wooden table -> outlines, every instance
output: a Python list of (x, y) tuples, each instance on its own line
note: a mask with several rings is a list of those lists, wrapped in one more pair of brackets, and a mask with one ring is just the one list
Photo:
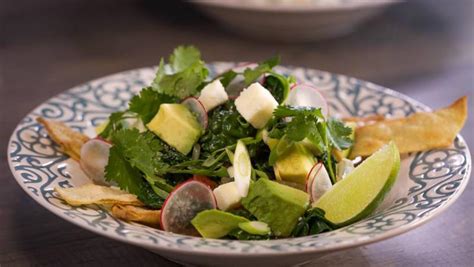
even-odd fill
[[(474, 105), (474, 44), (473, 1), (410, 1), (395, 7), (351, 35), (335, 40), (301, 44), (280, 44), (269, 41), (250, 40), (227, 31), (201, 15), (189, 5), (181, 2), (164, 4), (150, 0), (83, 1), (77, 0), (31, 1), (18, 0), (0, 3), (0, 152), (0, 240), (0, 266), (19, 265), (146, 265), (175, 266), (177, 265), (145, 250), (98, 236), (60, 219), (37, 204), (26, 195), (15, 182), (7, 166), (6, 153), (8, 139), (18, 121), (31, 109), (53, 95), (82, 82), (108, 74), (128, 69), (157, 64), (160, 57), (167, 55), (178, 44), (187, 43), (194, 44), (201, 49), (206, 60), (253, 61), (263, 59), (277, 52), (281, 54), (284, 64), (312, 67), (345, 74), (368, 80), (392, 88), (434, 107), (446, 105), (463, 94), (470, 97), (470, 118), (462, 132), (469, 145), (474, 149)], [(472, 181), (457, 202), (439, 217), (415, 230), (385, 241), (329, 255), (307, 266), (373, 265), (408, 266), (472, 266), (474, 259), (473, 225), (474, 211), (474, 187)]]

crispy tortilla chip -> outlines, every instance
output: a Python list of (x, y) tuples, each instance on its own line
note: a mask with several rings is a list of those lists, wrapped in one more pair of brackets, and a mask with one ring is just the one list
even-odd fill
[(118, 189), (109, 187), (92, 184), (87, 184), (82, 186), (70, 188), (65, 188), (55, 187), (55, 191), (59, 194), (59, 196), (69, 204), (73, 206), (85, 205), (92, 204), (115, 204), (130, 205), (141, 206), (144, 204), (138, 200), (137, 196)]
[(405, 118), (383, 120), (357, 128), (356, 131), (355, 142), (350, 155), (351, 159), (357, 156), (368, 156), (372, 154), (389, 141), (394, 140), (399, 149), (400, 153), (406, 153), (450, 146), (458, 133), (462, 128), (467, 117), (467, 97), (463, 97), (454, 102), (451, 106), (432, 112), (422, 112), (416, 113)]
[(60, 146), (62, 150), (74, 160), (79, 161), (80, 159), (80, 153), (82, 145), (89, 140), (89, 137), (79, 132), (72, 129), (64, 124), (64, 123), (47, 120), (41, 117), (38, 117), (37, 120), (39, 123), (43, 124), (49, 135), (53, 140), (55, 142)]
[(372, 115), (364, 117), (346, 117), (341, 119), (345, 122), (354, 122), (358, 124), (358, 125), (365, 124), (373, 122), (381, 121), (385, 119), (386, 118), (382, 115), (378, 115)]
[(159, 227), (160, 223), (161, 210), (152, 210), (141, 207), (139, 207), (128, 205), (114, 205), (111, 210), (114, 217), (127, 221), (136, 222), (147, 225), (155, 227)]

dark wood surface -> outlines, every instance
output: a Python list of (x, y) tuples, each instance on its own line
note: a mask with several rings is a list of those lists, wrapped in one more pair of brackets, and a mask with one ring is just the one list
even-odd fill
[[(82, 82), (123, 70), (156, 64), (160, 57), (167, 55), (176, 46), (183, 43), (194, 44), (201, 49), (206, 60), (253, 61), (265, 58), (275, 53), (280, 53), (285, 64), (311, 67), (358, 77), (395, 89), (435, 108), (445, 106), (461, 95), (469, 95), (470, 117), (462, 132), (470, 147), (474, 148), (474, 118), (473, 114), (474, 84), (474, 1), (411, 1), (394, 7), (365, 25), (356, 32), (345, 37), (316, 43), (284, 44), (248, 39), (223, 29), (215, 22), (201, 15), (189, 5), (171, 1), (166, 5), (150, 0), (85, 1), (75, 0), (17, 1), (0, 1), (0, 126), (0, 189), (0, 266), (31, 265), (65, 266), (70, 265), (144, 265), (175, 266), (177, 265), (145, 250), (98, 236), (62, 220), (41, 207), (28, 197), (15, 182), (9, 170), (6, 157), (7, 141), (16, 124), (30, 110), (53, 95)], [(382, 242), (336, 253), (315, 261), (307, 266), (339, 266), (344, 265), (367, 266), (472, 266), (474, 259), (473, 225), (474, 211), (474, 187), (472, 181), (457, 202), (437, 218), (413, 231)]]

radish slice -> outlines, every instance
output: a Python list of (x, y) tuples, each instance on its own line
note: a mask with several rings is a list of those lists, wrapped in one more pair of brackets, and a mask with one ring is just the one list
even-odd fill
[(213, 209), (217, 208), (216, 200), (210, 187), (204, 183), (196, 180), (189, 180), (177, 186), (168, 196), (163, 205), (161, 212), (161, 219), (160, 221), (162, 229), (169, 232), (186, 235), (199, 236), (199, 234), (190, 221), (200, 212), (204, 210)]
[(328, 106), (327, 102), (321, 93), (315, 88), (309, 85), (303, 84), (298, 84), (292, 88), (287, 99), (286, 104), (297, 107), (306, 107), (321, 108), (322, 114), (326, 117), (328, 116), (329, 112)]
[(188, 97), (181, 102), (181, 104), (185, 105), (193, 114), (195, 114), (198, 121), (204, 130), (207, 128), (208, 124), (208, 117), (206, 109), (205, 109), (203, 104), (195, 97)]
[(199, 175), (194, 174), (192, 178), (192, 179), (203, 183), (210, 187), (211, 189), (215, 189), (217, 187), (217, 183), (212, 180), (208, 177), (207, 176)]
[(84, 172), (94, 183), (102, 185), (110, 185), (110, 183), (105, 180), (105, 168), (108, 162), (110, 148), (112, 145), (102, 139), (96, 138), (98, 139), (92, 139), (85, 143), (81, 148), (80, 166)]
[(326, 192), (333, 186), (330, 178), (323, 164), (321, 163), (316, 163), (308, 174), (306, 190), (310, 196), (311, 202), (315, 202)]

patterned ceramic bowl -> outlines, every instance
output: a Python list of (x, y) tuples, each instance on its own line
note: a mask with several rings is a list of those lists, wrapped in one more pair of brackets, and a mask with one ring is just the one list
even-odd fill
[[(80, 85), (52, 98), (36, 108), (23, 119), (12, 134), (8, 149), (8, 159), (13, 175), (22, 188), (41, 205), (62, 218), (84, 228), (104, 236), (146, 248), (176, 261), (204, 265), (230, 265), (243, 266), (270, 263), (275, 266), (301, 263), (333, 251), (379, 241), (413, 229), (442, 212), (458, 198), (468, 183), (471, 167), (470, 153), (462, 137), (458, 136), (450, 148), (426, 151), (412, 154), (403, 158), (397, 183), (382, 204), (374, 214), (356, 223), (329, 233), (303, 237), (266, 241), (247, 241), (211, 240), (169, 233), (142, 225), (121, 221), (111, 216), (107, 210), (95, 206), (71, 207), (58, 198), (53, 191), (54, 186), (71, 187), (89, 182), (74, 162), (68, 159), (48, 137), (44, 129), (35, 120), (36, 116), (62, 121), (80, 131), (93, 133), (93, 127), (104, 121), (111, 112), (125, 108), (130, 97), (144, 86), (149, 84), (154, 75), (154, 68), (144, 68), (112, 75)], [(353, 78), (310, 69), (287, 67), (278, 67), (279, 72), (296, 76), (299, 81), (313, 84), (323, 92), (328, 100), (332, 114), (359, 116), (375, 114), (389, 114), (395, 116), (405, 116), (419, 110), (429, 110), (426, 106), (391, 90)], [(234, 63), (219, 62), (209, 65), (212, 75), (236, 66)]]

